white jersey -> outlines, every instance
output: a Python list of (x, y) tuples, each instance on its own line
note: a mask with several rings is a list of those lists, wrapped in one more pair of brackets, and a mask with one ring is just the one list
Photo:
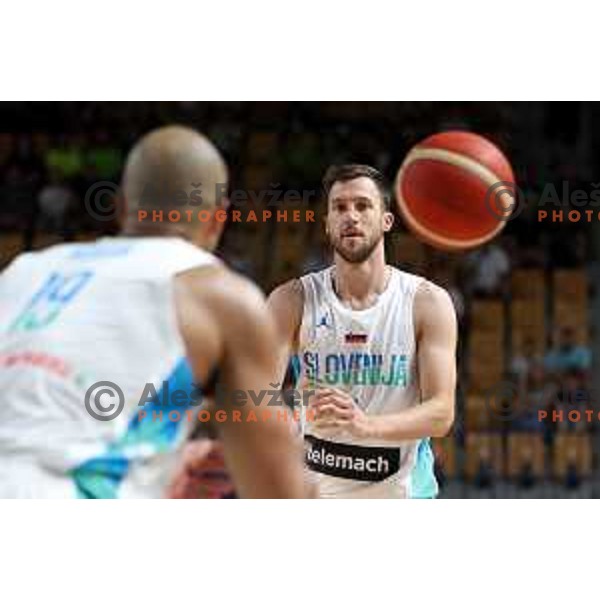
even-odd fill
[[(301, 277), (304, 294), (304, 305), (296, 367), (299, 371), (297, 386), (303, 390), (301, 404), (305, 404), (306, 390), (315, 387), (340, 388), (349, 393), (367, 415), (392, 414), (417, 404), (420, 396), (416, 367), (416, 345), (413, 318), (413, 303), (416, 290), (425, 279), (392, 268), (392, 273), (385, 290), (374, 305), (364, 310), (353, 310), (343, 305), (334, 291), (332, 281), (333, 267)], [(303, 406), (302, 419), (306, 464), (318, 480), (321, 497), (371, 497), (394, 498), (435, 497), (437, 486), (433, 472), (433, 459), (428, 440), (397, 444), (375, 440), (355, 439), (349, 434), (326, 438), (314, 425), (310, 410)]]
[[(189, 417), (201, 402), (193, 382), (176, 316), (172, 277), (188, 269), (218, 263), (212, 255), (179, 238), (118, 238), (104, 238), (96, 242), (64, 244), (19, 256), (0, 277), (0, 497), (88, 498), (107, 497), (162, 497), (178, 452), (195, 421)], [(111, 406), (122, 409), (116, 418), (103, 420)], [(187, 417), (169, 419), (171, 409), (188, 412)], [(179, 391), (176, 404), (172, 392)]]

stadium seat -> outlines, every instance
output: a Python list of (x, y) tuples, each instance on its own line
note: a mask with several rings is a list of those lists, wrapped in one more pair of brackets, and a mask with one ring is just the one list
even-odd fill
[(519, 326), (523, 329), (528, 328), (539, 328), (544, 330), (545, 322), (545, 304), (543, 299), (516, 299), (511, 302), (509, 311), (512, 324)]
[(591, 475), (592, 469), (592, 448), (591, 437), (586, 434), (566, 432), (561, 432), (556, 435), (554, 442), (553, 471), (556, 478), (562, 480), (567, 476), (569, 466), (573, 466), (580, 477), (587, 477)]
[(484, 461), (488, 462), (492, 469), (495, 476), (500, 477), (503, 472), (503, 463), (502, 438), (500, 434), (494, 433), (490, 434), (476, 433), (467, 434), (465, 449), (466, 454), (465, 461), (465, 473), (467, 480), (473, 480), (477, 475), (480, 463)]
[(518, 299), (534, 299), (544, 301), (546, 290), (546, 283), (544, 271), (540, 269), (517, 269), (512, 273), (511, 280), (511, 296), (513, 300)]
[(512, 301), (509, 308), (510, 318), (511, 340), (511, 348), (513, 356), (519, 354), (524, 344), (524, 340), (532, 340), (538, 353), (544, 353), (547, 337), (545, 304), (543, 298), (529, 298), (527, 299), (516, 299)]
[(553, 321), (555, 325), (567, 324), (576, 325), (588, 322), (588, 302), (573, 303), (565, 302), (562, 300), (554, 305), (553, 317)]
[(469, 338), (468, 363), (469, 386), (474, 391), (484, 391), (495, 385), (501, 380), (504, 369), (504, 343), (501, 331), (485, 330), (480, 330), (474, 327)]
[(483, 330), (473, 329), (469, 338), (469, 344), (470, 352), (474, 354), (477, 359), (482, 358), (497, 361), (501, 364), (503, 360), (504, 349), (503, 336), (498, 332), (490, 332)]
[(504, 325), (504, 308), (501, 301), (475, 300), (471, 306), (471, 323), (473, 330), (482, 331), (503, 331)]
[(475, 393), (484, 393), (501, 382), (504, 371), (503, 365), (500, 363), (487, 364), (479, 360), (472, 359), (470, 362), (468, 374), (469, 380), (469, 389)]
[(543, 437), (541, 433), (511, 433), (508, 438), (507, 447), (506, 476), (511, 479), (517, 479), (522, 475), (523, 469), (528, 463), (531, 467), (531, 474), (538, 478), (543, 478), (545, 474), (545, 453)]
[(534, 350), (538, 355), (542, 355), (546, 352), (547, 344), (547, 337), (544, 330), (535, 329), (531, 330), (527, 329), (522, 329), (517, 326), (512, 326), (511, 331), (511, 356), (517, 356), (522, 354), (528, 341), (532, 341)]
[(555, 299), (568, 299), (575, 301), (587, 298), (588, 292), (588, 278), (584, 269), (570, 269), (566, 270), (561, 269), (554, 272), (553, 277), (553, 291)]
[(492, 417), (488, 403), (488, 399), (481, 396), (471, 394), (466, 396), (465, 403), (464, 420), (466, 432), (488, 432), (498, 426), (499, 422)]
[(575, 328), (580, 343), (587, 343), (589, 336), (588, 326), (589, 294), (589, 282), (586, 270), (581, 269), (560, 270), (556, 271), (553, 276), (553, 329), (560, 329), (566, 327)]
[(570, 328), (574, 330), (577, 341), (581, 344), (588, 344), (590, 337), (590, 318), (588, 310), (588, 305), (587, 300), (576, 303), (570, 304), (561, 300), (559, 303), (555, 303), (553, 315), (553, 327), (555, 331), (565, 328)]

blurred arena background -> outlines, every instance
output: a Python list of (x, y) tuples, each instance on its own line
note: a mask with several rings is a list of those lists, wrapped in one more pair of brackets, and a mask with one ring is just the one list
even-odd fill
[[(467, 129), (488, 137), (507, 153), (527, 202), (496, 241), (479, 250), (459, 255), (434, 251), (410, 236), (399, 219), (388, 241), (388, 261), (411, 272), (422, 274), (443, 286), (452, 294), (460, 321), (458, 416), (451, 435), (434, 443), (443, 497), (600, 497), (595, 477), (599, 459), (594, 437), (597, 427), (598, 399), (590, 392), (600, 388), (592, 360), (598, 314), (594, 292), (600, 236), (597, 216), (591, 221), (538, 222), (536, 200), (548, 184), (589, 190), (600, 166), (600, 107), (590, 103), (280, 102), (165, 102), (137, 103), (1, 103), (0, 107), (0, 269), (18, 253), (65, 240), (83, 240), (116, 233), (115, 221), (95, 219), (85, 207), (85, 194), (98, 181), (118, 183), (124, 155), (137, 137), (156, 126), (172, 123), (188, 124), (207, 134), (222, 151), (231, 167), (231, 188), (242, 190), (318, 190), (323, 171), (332, 163), (363, 162), (381, 169), (391, 181), (410, 147), (431, 133), (451, 129)], [(229, 224), (219, 253), (232, 267), (256, 280), (266, 292), (286, 279), (327, 265), (329, 251), (321, 224), (271, 221)], [(568, 410), (594, 409), (592, 421), (569, 422)], [(538, 420), (540, 409), (563, 411), (563, 421)], [(325, 207), (316, 194), (309, 208), (320, 215)]]

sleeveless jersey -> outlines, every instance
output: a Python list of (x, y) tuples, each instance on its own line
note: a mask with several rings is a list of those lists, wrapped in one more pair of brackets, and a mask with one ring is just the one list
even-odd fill
[(299, 351), (296, 357), (297, 387), (302, 389), (302, 425), (305, 444), (305, 462), (318, 481), (321, 497), (370, 497), (399, 498), (434, 497), (437, 493), (437, 486), (433, 472), (433, 456), (428, 440), (391, 443), (375, 440), (355, 439), (349, 434), (325, 437), (314, 425), (310, 409), (305, 406), (311, 389), (317, 387), (339, 388), (349, 393), (367, 415), (393, 414), (421, 401), (416, 366), (416, 345), (413, 318), (413, 303), (416, 290), (424, 279), (393, 268), (386, 288), (373, 306), (363, 310), (353, 310), (343, 305), (332, 288), (333, 267), (301, 277), (304, 294), (304, 306), (299, 338)]
[[(162, 497), (181, 445), (196, 421), (189, 417), (201, 402), (186, 358), (183, 341), (178, 328), (174, 299), (173, 278), (178, 272), (219, 263), (212, 255), (179, 238), (106, 238), (90, 243), (68, 243), (19, 256), (0, 277), (0, 497), (117, 498)], [(122, 409), (114, 419), (104, 419), (110, 406)], [(180, 419), (173, 418), (172, 409), (180, 412)]]

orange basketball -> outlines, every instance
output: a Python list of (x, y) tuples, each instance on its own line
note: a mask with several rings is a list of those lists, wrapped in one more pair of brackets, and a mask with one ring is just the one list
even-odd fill
[(421, 240), (437, 248), (452, 251), (464, 251), (481, 245), (498, 235), (513, 212), (515, 203), (514, 175), (507, 159), (495, 145), (483, 137), (469, 132), (457, 131), (448, 131), (431, 136), (415, 146), (407, 155), (398, 173), (395, 184), (395, 194), (399, 210), (408, 228)]

